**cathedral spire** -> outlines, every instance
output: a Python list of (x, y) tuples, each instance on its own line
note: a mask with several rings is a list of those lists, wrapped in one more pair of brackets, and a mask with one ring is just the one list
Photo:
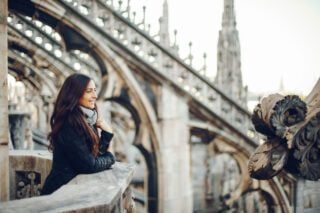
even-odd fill
[(170, 45), (169, 30), (169, 15), (168, 4), (167, 0), (164, 0), (163, 6), (163, 10), (162, 17), (159, 19), (160, 25), (159, 33), (160, 37), (160, 43), (167, 47), (171, 46)]
[(234, 8), (234, 0), (224, 0), (224, 8), (222, 20), (222, 28), (219, 32), (218, 46), (217, 51), (217, 74), (215, 78), (215, 84), (227, 95), (242, 105), (246, 107), (247, 101), (247, 89), (243, 87), (242, 79), (241, 66), (240, 42), (239, 41), (238, 32), (236, 28), (236, 22)]
[(222, 20), (222, 27), (223, 29), (230, 28), (236, 28), (236, 23), (234, 9), (234, 0), (224, 0), (224, 10)]

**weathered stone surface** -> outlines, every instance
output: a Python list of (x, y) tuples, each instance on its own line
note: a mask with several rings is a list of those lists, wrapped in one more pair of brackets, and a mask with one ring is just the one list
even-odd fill
[(306, 103), (302, 101), (299, 97), (295, 95), (291, 95), (283, 96), (279, 94), (272, 94), (267, 97), (263, 98), (259, 104), (255, 108), (252, 117), (252, 121), (254, 125), (256, 130), (261, 133), (270, 136), (276, 136), (282, 138), (286, 138), (287, 128), (304, 120), (305, 116), (306, 118), (307, 108)]
[(302, 101), (297, 95), (288, 95), (283, 97), (277, 94), (273, 94), (263, 99), (256, 107), (252, 116), (252, 121), (257, 131), (265, 135), (266, 138), (265, 143), (260, 145), (252, 155), (249, 160), (248, 166), (250, 177), (258, 179), (269, 179), (276, 175), (284, 168), (288, 172), (306, 179), (317, 181), (320, 177), (320, 159), (319, 155), (320, 151), (319, 147), (320, 125), (320, 109), (319, 105), (320, 93), (319, 94), (320, 85), (319, 81), (316, 85), (313, 90), (307, 98), (307, 102)]
[(0, 86), (1, 90), (0, 95), (0, 178), (1, 176), (0, 183), (0, 201), (8, 200), (9, 196), (9, 179), (8, 168), (9, 164), (8, 155), (8, 143), (9, 139), (8, 130), (8, 92), (7, 71), (8, 63), (7, 65), (8, 58), (7, 60), (8, 55), (7, 38), (7, 19), (6, 19), (8, 11), (8, 4), (7, 0), (2, 0), (0, 6)]
[(30, 125), (30, 114), (28, 113), (14, 112), (10, 112), (9, 117), (10, 129), (10, 133), (14, 148), (14, 149), (18, 149), (27, 150), (32, 149), (32, 139)]
[(248, 168), (249, 173), (252, 178), (263, 180), (269, 179), (281, 172), (287, 161), (289, 153), (289, 151), (284, 143), (281, 142), (281, 139), (273, 138), (272, 140), (270, 139), (266, 142), (258, 147), (249, 159)]
[(52, 155), (48, 151), (20, 150), (10, 150), (10, 165), (9, 169), (10, 173), (10, 200), (25, 198), (31, 197), (39, 195), (45, 179), (49, 173), (51, 168), (51, 161)]
[(14, 213), (25, 212), (123, 212), (122, 199), (122, 195), (128, 187), (132, 177), (134, 168), (127, 164), (117, 162), (113, 169), (112, 169), (97, 173), (88, 175), (79, 175), (71, 181), (50, 195), (12, 201), (1, 203), (0, 208), (0, 212), (7, 213), (16, 212)]
[(320, 181), (317, 182), (313, 181), (305, 181), (303, 191), (303, 204), (304, 212), (319, 212), (320, 208), (320, 191), (318, 190), (316, 190), (320, 188)]
[[(158, 171), (158, 177), (161, 184), (160, 184), (158, 196), (159, 196), (159, 205), (160, 207), (158, 211), (163, 212), (192, 212), (193, 207), (191, 183), (190, 158), (189, 130), (187, 125), (189, 120), (187, 103), (184, 98), (172, 93), (168, 87), (161, 87), (160, 94), (159, 103), (157, 107), (159, 115), (159, 125), (161, 129), (161, 133), (162, 139), (159, 145), (159, 150), (161, 158), (161, 164)], [(170, 102), (171, 104), (166, 104)]]

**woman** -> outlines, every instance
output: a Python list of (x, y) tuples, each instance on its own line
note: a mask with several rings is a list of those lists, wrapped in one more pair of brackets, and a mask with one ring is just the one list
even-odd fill
[[(98, 114), (96, 110), (96, 101), (97, 97), (95, 84), (90, 78), (82, 74), (73, 74), (66, 79), (58, 95), (50, 121), (51, 128), (52, 130), (48, 137), (50, 144), (50, 148), (53, 152), (53, 158), (51, 171), (44, 184), (41, 194), (43, 195), (50, 194), (79, 174), (99, 172), (110, 168), (115, 162), (114, 156), (108, 151), (109, 143), (113, 136), (111, 128), (105, 121), (98, 119)], [(98, 128), (101, 129), (101, 136), (99, 139)]]

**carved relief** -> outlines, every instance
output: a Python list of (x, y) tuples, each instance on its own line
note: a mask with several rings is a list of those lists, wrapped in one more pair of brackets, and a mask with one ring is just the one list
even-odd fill
[(307, 108), (305, 103), (297, 96), (293, 95), (285, 96), (285, 97), (279, 94), (272, 94), (267, 97), (262, 99), (261, 102), (254, 109), (252, 117), (252, 122), (256, 130), (257, 131), (269, 137), (277, 136), (284, 139), (287, 127), (294, 125), (303, 120), (304, 120), (306, 114)]
[(319, 112), (308, 121), (295, 135), (292, 142), (294, 152), (293, 153), (293, 157), (296, 161), (296, 166), (299, 174), (303, 177), (307, 179), (317, 181), (320, 177), (320, 149), (319, 151), (320, 143), (320, 112)]
[(16, 171), (16, 199), (28, 198), (30, 197), (39, 196), (40, 194), (41, 181), (41, 177), (40, 173), (32, 171)]
[(249, 160), (248, 169), (251, 177), (257, 179), (264, 179), (267, 177), (272, 177), (278, 174), (285, 165), (287, 161), (289, 153), (288, 149), (286, 147), (282, 141), (276, 138), (272, 138), (267, 141), (256, 149), (254, 153)]
[(305, 179), (315, 181), (320, 178), (320, 99), (320, 80), (307, 98), (307, 102), (302, 101), (297, 95), (288, 95), (284, 97), (278, 94), (274, 94), (262, 99), (261, 103), (257, 105), (252, 116), (252, 121), (256, 130), (266, 136), (265, 143), (259, 146), (251, 156), (249, 160), (248, 168), (251, 177), (257, 179), (269, 179), (278, 174), (283, 169), (290, 173), (300, 176)]

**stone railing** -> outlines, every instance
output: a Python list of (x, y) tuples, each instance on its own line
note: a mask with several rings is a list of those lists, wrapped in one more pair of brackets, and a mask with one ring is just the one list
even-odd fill
[(0, 203), (0, 212), (5, 213), (13, 212), (17, 213), (22, 212), (134, 212), (134, 204), (129, 186), (134, 170), (133, 166), (123, 163), (117, 162), (113, 169), (89, 175), (79, 175), (71, 181), (50, 195), (44, 196), (37, 196), (42, 185), (45, 177), (49, 171), (51, 164), (51, 157), (49, 153), (44, 151), (12, 151), (10, 154), (10, 195), (11, 199), (31, 197), (26, 199), (14, 200)]

